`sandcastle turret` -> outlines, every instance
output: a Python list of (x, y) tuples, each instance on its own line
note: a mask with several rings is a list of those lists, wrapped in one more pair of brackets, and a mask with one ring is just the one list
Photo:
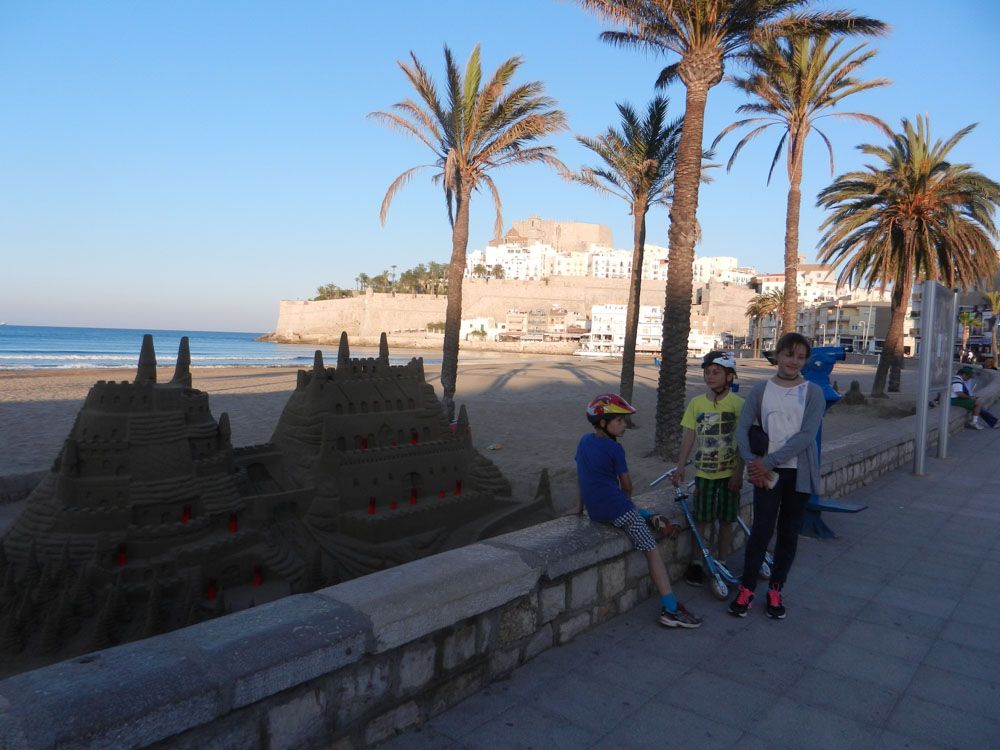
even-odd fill
[(460, 406), (456, 427), (456, 434), (471, 443), (471, 430), (466, 406), (464, 404)]
[(387, 336), (385, 332), (380, 333), (379, 352), (379, 358), (387, 363), (389, 356), (389, 351), (388, 347)]
[(325, 368), (322, 351), (317, 349), (314, 355), (313, 371), (316, 376), (325, 376)]
[(350, 352), (347, 333), (346, 331), (342, 331), (338, 349), (338, 354), (337, 369), (340, 370), (349, 366), (350, 356)]
[(152, 335), (144, 333), (141, 349), (135, 381), (136, 384), (149, 383), (156, 383), (157, 376), (156, 371), (156, 359)]
[(185, 336), (180, 339), (175, 371), (170, 383), (187, 387), (191, 387), (192, 381), (190, 370), (191, 360), (189, 342), (189, 338)]

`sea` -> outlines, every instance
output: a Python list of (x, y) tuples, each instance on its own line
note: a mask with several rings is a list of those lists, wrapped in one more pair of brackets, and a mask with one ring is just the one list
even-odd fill
[[(137, 365), (143, 334), (152, 334), (158, 366), (172, 366), (175, 362), (180, 340), (184, 336), (188, 336), (193, 367), (262, 367), (311, 366), (316, 348), (323, 350), (324, 360), (328, 366), (336, 363), (337, 345), (307, 345), (281, 344), (256, 340), (262, 333), (69, 327), (29, 326), (0, 324), (0, 370), (42, 370), (133, 367)], [(351, 347), (352, 357), (375, 356), (376, 349)], [(393, 364), (405, 363), (410, 357), (389, 357)]]

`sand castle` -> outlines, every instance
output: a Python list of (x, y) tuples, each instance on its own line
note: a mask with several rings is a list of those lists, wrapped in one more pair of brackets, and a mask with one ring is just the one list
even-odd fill
[(182, 339), (172, 380), (158, 384), (152, 336), (144, 336), (135, 382), (97, 382), (90, 391), (53, 469), (35, 490), (0, 544), (0, 643), (5, 673), (157, 633), (347, 579), (555, 517), (544, 471), (534, 500), (514, 501), (509, 484), (496, 467), (474, 449), (464, 406), (455, 424), (449, 424), (418, 359), (392, 366), (384, 333), (377, 358), (351, 359), (346, 334), (342, 335), (336, 368), (326, 368), (318, 351), (311, 371), (302, 371), (269, 444), (233, 448), (228, 415), (212, 418), (207, 394), (192, 387), (188, 340)]

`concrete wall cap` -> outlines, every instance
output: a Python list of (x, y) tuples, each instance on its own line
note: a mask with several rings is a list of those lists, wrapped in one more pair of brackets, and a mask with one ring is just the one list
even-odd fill
[(348, 605), (370, 618), (374, 637), (374, 652), (380, 653), (417, 639), (459, 621), (482, 613), (531, 592), (537, 583), (539, 571), (523, 562), (517, 553), (482, 544), (475, 544), (413, 561), (405, 565), (375, 573), (318, 591), (317, 595)]
[(147, 745), (211, 721), (235, 709), (337, 669), (363, 657), (371, 629), (366, 617), (346, 606), (314, 595), (299, 595), (155, 637), (79, 657), (0, 681), (0, 748), (114, 748)]

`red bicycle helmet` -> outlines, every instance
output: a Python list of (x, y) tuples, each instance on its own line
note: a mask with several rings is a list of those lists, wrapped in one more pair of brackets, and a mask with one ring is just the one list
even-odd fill
[(604, 393), (593, 398), (589, 403), (586, 410), (588, 420), (595, 425), (602, 419), (618, 415), (628, 415), (636, 413), (636, 409), (629, 404), (626, 400), (619, 395), (612, 393)]

